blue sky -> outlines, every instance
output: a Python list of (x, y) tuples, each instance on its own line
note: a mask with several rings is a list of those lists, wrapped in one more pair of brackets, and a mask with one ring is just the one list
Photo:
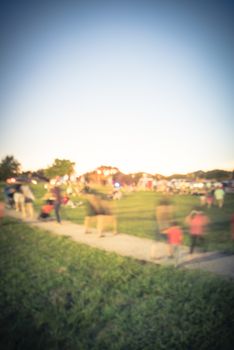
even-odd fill
[(89, 171), (102, 164), (116, 166), (125, 172), (142, 171), (167, 174), (217, 168), (232, 169), (234, 165), (233, 122), (234, 79), (233, 58), (233, 4), (229, 1), (187, 1), (183, 0), (147, 1), (41, 1), (6, 1), (2, 6), (0, 22), (2, 54), (0, 60), (0, 158), (13, 154), (25, 170), (44, 168), (51, 164), (55, 158), (68, 159), (76, 162), (78, 173)]

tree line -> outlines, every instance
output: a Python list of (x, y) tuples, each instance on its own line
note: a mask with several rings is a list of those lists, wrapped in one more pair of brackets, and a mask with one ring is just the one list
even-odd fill
[[(70, 176), (75, 173), (75, 167), (76, 163), (66, 159), (60, 159), (56, 158), (51, 165), (44, 169), (40, 169), (35, 172), (22, 172), (20, 163), (13, 155), (8, 155), (0, 161), (0, 181), (4, 181), (9, 178), (14, 177), (21, 175), (29, 176), (29, 174), (36, 175), (50, 179), (58, 176), (62, 176), (66, 175)], [(228, 171), (219, 169), (215, 169), (210, 171), (205, 172), (200, 170), (192, 173), (184, 174), (174, 174), (170, 176), (164, 176), (159, 174), (149, 175), (157, 179), (185, 179), (206, 179), (208, 180), (215, 179), (219, 181), (234, 179), (234, 171)], [(135, 174), (124, 174), (116, 168), (118, 170), (114, 176), (115, 180), (120, 182), (131, 183), (138, 180), (145, 173), (143, 172)], [(92, 178), (92, 174), (96, 172), (94, 171), (90, 173), (84, 174), (87, 178)]]

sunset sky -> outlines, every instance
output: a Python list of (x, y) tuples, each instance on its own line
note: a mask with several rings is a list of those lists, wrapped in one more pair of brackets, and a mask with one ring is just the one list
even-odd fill
[(59, 0), (1, 1), (0, 22), (1, 49), (0, 62), (0, 160), (7, 155), (13, 155), (22, 165), (24, 170), (34, 170), (47, 167), (55, 158), (66, 159), (76, 162), (78, 173), (83, 173), (102, 165), (112, 165), (124, 172), (142, 171), (162, 174), (183, 173), (199, 170), (234, 168), (234, 120), (233, 116), (234, 86), (234, 25), (234, 1), (199, 0), (123, 1)]

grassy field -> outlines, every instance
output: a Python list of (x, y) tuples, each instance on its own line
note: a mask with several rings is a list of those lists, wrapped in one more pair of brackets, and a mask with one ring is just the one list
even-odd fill
[[(154, 239), (157, 235), (157, 223), (155, 219), (155, 208), (158, 204), (162, 194), (151, 191), (141, 191), (143, 192), (124, 193), (122, 200), (109, 202), (113, 207), (113, 211), (116, 213), (118, 221), (118, 231), (132, 235)], [(234, 194), (228, 194), (225, 198), (225, 202), (224, 207), (220, 209), (216, 206), (204, 209), (210, 220), (210, 224), (207, 230), (207, 250), (217, 250), (229, 253), (234, 253), (234, 242), (231, 238), (230, 223), (231, 216), (234, 212)], [(174, 195), (171, 198), (176, 210), (176, 217), (184, 231), (184, 244), (189, 244), (189, 238), (185, 222), (185, 218), (195, 206), (199, 205), (200, 201), (198, 196), (184, 195)], [(61, 213), (63, 219), (72, 221), (76, 223), (83, 224), (86, 210), (85, 203), (86, 199), (81, 196), (76, 196), (71, 198), (75, 202), (83, 201), (83, 205), (73, 209), (65, 206), (62, 207)], [(39, 211), (43, 201), (43, 197), (45, 190), (42, 185), (32, 185), (33, 191), (37, 199), (35, 203), (36, 210)], [(107, 187), (98, 189), (102, 191), (108, 191)]]
[(126, 350), (153, 350), (157, 349), (200, 350), (231, 350), (234, 340), (234, 282), (206, 273), (195, 271), (185, 271), (137, 262), (129, 258), (124, 258), (111, 253), (106, 253), (76, 243), (65, 237), (56, 237), (44, 231), (29, 226), (9, 218), (4, 218), (0, 228), (0, 347), (5, 350), (50, 349), (73, 350)]

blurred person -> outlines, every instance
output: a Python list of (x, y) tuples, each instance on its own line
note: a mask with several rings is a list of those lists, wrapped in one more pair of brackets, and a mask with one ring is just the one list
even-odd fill
[(33, 193), (28, 185), (22, 185), (21, 188), (21, 190), (24, 196), (25, 202), (25, 213), (30, 219), (34, 219), (34, 211), (33, 202), (35, 201), (35, 197)]
[(22, 192), (22, 188), (21, 184), (17, 184), (13, 197), (14, 199), (15, 207), (16, 211), (17, 211), (21, 212), (23, 220), (26, 216), (25, 209), (25, 198)]
[(6, 204), (6, 208), (14, 208), (14, 200), (13, 196), (16, 189), (16, 185), (11, 185), (7, 183), (6, 183), (3, 189), (4, 196), (4, 200)]
[(219, 186), (214, 192), (215, 201), (219, 208), (223, 207), (224, 201), (225, 192), (224, 191), (222, 186)]
[(169, 249), (169, 258), (175, 258), (175, 266), (179, 266), (178, 265), (180, 261), (181, 251), (181, 246), (183, 238), (183, 232), (181, 228), (176, 221), (174, 221), (171, 226), (167, 229), (166, 230), (167, 235), (168, 239)]
[(87, 200), (86, 205), (86, 214), (84, 222), (85, 229), (84, 233), (88, 233), (92, 222), (93, 218), (95, 218), (97, 222), (97, 229), (99, 236), (100, 237), (104, 237), (103, 233), (105, 226), (109, 225), (112, 226), (113, 232), (115, 234), (117, 234), (117, 222), (116, 218), (112, 213), (110, 206), (107, 203), (107, 201), (103, 201), (98, 195), (90, 193), (90, 190), (85, 196)]
[(70, 198), (68, 194), (65, 194), (62, 198), (62, 204), (63, 204), (72, 208), (76, 208), (77, 206)]
[(53, 191), (53, 186), (51, 184), (47, 184), (46, 188), (47, 190), (48, 191), (44, 194), (43, 199), (45, 200), (49, 200), (54, 201), (55, 198), (52, 189)]
[(54, 201), (53, 204), (54, 209), (56, 218), (56, 220), (60, 225), (61, 223), (60, 209), (62, 202), (62, 197), (61, 190), (58, 184), (51, 189), (51, 192), (53, 196)]
[(53, 206), (53, 202), (55, 201), (47, 199), (49, 200), (46, 200), (45, 204), (42, 206), (41, 211), (38, 217), (39, 220), (43, 219), (47, 219), (50, 218), (50, 214), (52, 211), (54, 207)]
[(200, 202), (201, 206), (205, 206), (206, 204), (206, 194), (204, 193), (203, 192), (200, 196)]
[(212, 191), (208, 191), (206, 195), (206, 203), (208, 208), (211, 208), (212, 204), (213, 206), (214, 198), (213, 193)]
[(73, 191), (71, 183), (69, 183), (67, 187), (66, 192), (68, 196), (72, 196), (73, 195)]
[(162, 240), (167, 241), (166, 231), (165, 230), (169, 228), (173, 219), (174, 215), (174, 207), (169, 199), (165, 198), (162, 198), (159, 203), (159, 204), (156, 208), (156, 219), (158, 228), (158, 232), (159, 236)]
[(120, 200), (122, 197), (122, 192), (120, 190), (116, 189), (112, 192), (112, 196), (113, 200)]
[(205, 230), (209, 222), (208, 218), (203, 212), (198, 209), (197, 209), (195, 210), (194, 210), (188, 215), (186, 219), (186, 223), (189, 227), (189, 232), (191, 241), (190, 246), (190, 253), (191, 255), (194, 251), (194, 250), (198, 243), (202, 244), (204, 250), (205, 252)]

